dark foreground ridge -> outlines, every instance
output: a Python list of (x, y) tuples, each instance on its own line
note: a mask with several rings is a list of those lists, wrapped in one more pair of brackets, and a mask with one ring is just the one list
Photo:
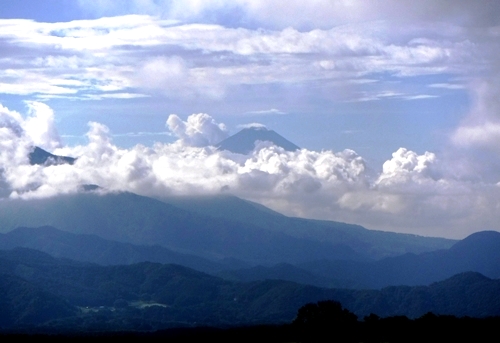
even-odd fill
[(151, 332), (172, 328), (215, 327), (222, 328), (261, 325), (280, 325), (292, 322), (297, 316), (297, 310), (305, 304), (326, 300), (338, 301), (360, 319), (373, 313), (380, 317), (403, 316), (410, 318), (418, 318), (429, 312), (441, 315), (465, 316), (483, 318), (491, 316), (500, 316), (500, 281), (490, 279), (478, 273), (464, 273), (426, 287), (389, 287), (379, 290), (326, 289), (277, 280), (270, 280), (245, 283), (231, 282), (181, 266), (146, 262), (131, 265), (103, 266), (53, 257), (32, 249), (18, 248), (10, 251), (0, 251), (0, 327), (3, 332), (70, 333), (131, 331), (138, 332)]
[(138, 341), (199, 342), (203, 341), (214, 342), (345, 342), (349, 343), (362, 342), (382, 343), (417, 342), (487, 342), (497, 335), (497, 329), (500, 324), (500, 317), (477, 318), (436, 315), (430, 312), (416, 319), (412, 320), (404, 316), (397, 316), (382, 318), (372, 314), (360, 320), (347, 309), (343, 309), (340, 303), (333, 301), (323, 301), (316, 303), (309, 303), (299, 309), (296, 319), (291, 323), (279, 325), (261, 325), (220, 328), (203, 326), (187, 328), (175, 328), (153, 331), (121, 331), (68, 333), (52, 331), (34, 333), (13, 331), (0, 333), (0, 339), (32, 340), (49, 339), (56, 342), (69, 340), (74, 341), (108, 341), (113, 338)]

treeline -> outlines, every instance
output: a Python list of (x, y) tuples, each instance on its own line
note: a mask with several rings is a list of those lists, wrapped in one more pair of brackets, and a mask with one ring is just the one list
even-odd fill
[(299, 309), (297, 317), (289, 327), (294, 340), (302, 342), (416, 342), (443, 342), (466, 341), (486, 342), (496, 336), (500, 322), (500, 317), (475, 318), (467, 317), (459, 317), (448, 315), (436, 315), (431, 312), (412, 320), (405, 316), (393, 316), (382, 318), (374, 314), (366, 315), (361, 321), (352, 313), (346, 309), (343, 309), (340, 303), (335, 301), (323, 301), (308, 304)]
[(174, 342), (199, 341), (230, 342), (345, 342), (349, 343), (362, 342), (370, 343), (417, 342), (445, 342), (464, 341), (487, 342), (495, 339), (500, 325), (500, 317), (476, 318), (445, 315), (436, 315), (430, 312), (416, 319), (410, 319), (405, 316), (394, 316), (383, 318), (373, 314), (360, 319), (335, 301), (323, 301), (316, 303), (309, 303), (300, 308), (294, 321), (290, 324), (249, 326), (223, 328), (203, 327), (176, 328), (154, 331), (138, 331), (130, 332), (104, 331), (100, 332), (61, 334), (65, 329), (59, 326), (58, 331), (34, 334), (24, 333), (20, 334), (4, 332), (0, 338), (31, 339), (49, 338), (53, 341), (80, 340), (107, 341), (111, 338), (125, 338), (129, 340), (165, 341)]

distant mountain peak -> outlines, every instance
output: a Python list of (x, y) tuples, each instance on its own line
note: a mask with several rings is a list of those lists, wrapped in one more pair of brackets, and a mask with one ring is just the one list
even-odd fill
[(73, 164), (76, 159), (71, 157), (54, 155), (39, 147), (35, 146), (29, 155), (29, 160), (31, 165), (48, 165)]
[(220, 150), (226, 150), (240, 154), (247, 154), (254, 150), (256, 141), (268, 141), (288, 151), (294, 151), (301, 148), (284, 138), (273, 130), (270, 130), (263, 126), (252, 126), (244, 129), (220, 142), (216, 147)]

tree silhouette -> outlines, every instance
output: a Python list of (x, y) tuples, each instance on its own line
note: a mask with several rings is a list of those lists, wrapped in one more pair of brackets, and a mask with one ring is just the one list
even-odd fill
[(357, 336), (356, 332), (357, 324), (357, 316), (346, 309), (343, 309), (340, 303), (336, 301), (328, 300), (315, 303), (309, 303), (301, 307), (298, 311), (297, 317), (292, 323), (297, 329), (302, 341), (310, 341), (315, 342), (330, 341), (348, 342), (352, 340)]

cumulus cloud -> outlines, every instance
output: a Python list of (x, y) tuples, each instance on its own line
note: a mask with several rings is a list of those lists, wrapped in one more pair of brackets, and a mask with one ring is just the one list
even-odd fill
[(167, 120), (166, 124), (170, 131), (179, 138), (183, 145), (188, 146), (201, 147), (216, 144), (228, 137), (228, 131), (224, 124), (218, 123), (211, 117), (207, 114), (203, 113), (199, 113), (188, 116), (187, 121), (182, 121), (177, 115), (171, 114)]
[(26, 135), (32, 139), (34, 145), (38, 146), (51, 151), (61, 146), (60, 138), (54, 124), (54, 114), (51, 108), (45, 104), (40, 102), (28, 102), (29, 114), (28, 118), (24, 121), (23, 125)]
[(0, 153), (1, 161), (0, 168), (4, 170), (12, 165), (21, 165), (27, 163), (27, 154), (30, 148), (30, 140), (24, 135), (24, 131), (22, 127), (23, 118), (20, 114), (0, 105), (0, 140), (1, 148)]
[(436, 168), (437, 160), (435, 153), (425, 152), (422, 156), (416, 153), (403, 148), (401, 148), (392, 154), (392, 159), (387, 161), (383, 165), (383, 170), (375, 184), (380, 185), (389, 186), (395, 184), (405, 184), (410, 182), (418, 185), (419, 183), (424, 182), (429, 179), (435, 181), (439, 179), (439, 172)]
[[(98, 123), (89, 123), (88, 144), (74, 147), (64, 147), (58, 152), (79, 157), (73, 165), (45, 166), (29, 166), (26, 157), (17, 163), (9, 162), (13, 170), (5, 177), (12, 189), (12, 197), (38, 197), (49, 196), (59, 192), (77, 191), (80, 185), (89, 183), (97, 184), (109, 190), (126, 190), (153, 196), (163, 196), (167, 194), (218, 193), (223, 189), (250, 198), (272, 203), (289, 196), (302, 203), (302, 195), (312, 198), (317, 194), (337, 194), (345, 189), (361, 187), (366, 183), (364, 160), (350, 149), (339, 153), (302, 150), (288, 152), (267, 142), (260, 143), (251, 155), (247, 157), (217, 150), (210, 146), (228, 135), (225, 126), (214, 121), (208, 114), (192, 114), (185, 122), (175, 115), (168, 116), (167, 126), (180, 139), (175, 144), (157, 144), (150, 148), (138, 145), (130, 149), (121, 149), (114, 145), (107, 127)], [(18, 136), (11, 130), (12, 146), (28, 136), (24, 131)], [(14, 123), (23, 122), (18, 114), (6, 110), (6, 118), (14, 118)], [(18, 175), (24, 167), (23, 177), (12, 178)]]
[(33, 175), (40, 166), (31, 166), (29, 163), (29, 154), (33, 149), (35, 144), (41, 143), (46, 146), (57, 146), (59, 142), (57, 133), (54, 128), (53, 123), (53, 114), (51, 109), (47, 106), (43, 104), (34, 102), (28, 104), (29, 108), (29, 115), (25, 120), (18, 112), (12, 111), (0, 105), (0, 176), (1, 180), (0, 185), (1, 189), (0, 192), (4, 195), (12, 190), (24, 191), (28, 189), (34, 189), (39, 187), (43, 184)]

